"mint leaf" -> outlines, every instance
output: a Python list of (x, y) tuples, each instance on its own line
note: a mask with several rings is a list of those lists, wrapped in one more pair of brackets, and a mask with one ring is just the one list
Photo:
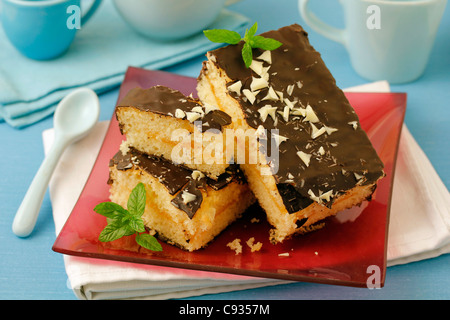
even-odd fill
[(246, 42), (243, 47), (242, 50), (242, 56), (246, 67), (248, 68), (251, 64), (253, 59), (252, 50), (252, 49), (249, 43)]
[(114, 241), (123, 237), (136, 234), (136, 242), (140, 245), (150, 250), (157, 251), (162, 251), (162, 247), (154, 237), (146, 233), (144, 222), (141, 217), (145, 211), (146, 199), (146, 191), (143, 183), (139, 183), (131, 192), (127, 203), (128, 211), (118, 204), (111, 202), (104, 202), (95, 206), (94, 211), (106, 217), (107, 223), (106, 227), (101, 232), (99, 235), (99, 241), (104, 242)]
[(143, 220), (139, 218), (133, 217), (134, 218), (130, 219), (129, 226), (136, 232), (145, 232), (145, 226)]
[(242, 50), (242, 57), (247, 69), (251, 64), (253, 59), (252, 48), (258, 48), (264, 50), (274, 50), (280, 47), (282, 43), (274, 39), (262, 37), (263, 36), (255, 36), (258, 28), (257, 22), (255, 22), (251, 28), (246, 30), (244, 37), (245, 38), (241, 38), (237, 32), (223, 29), (204, 30), (204, 34), (210, 41), (220, 43), (237, 44), (243, 40), (244, 44)]
[(141, 246), (147, 249), (154, 251), (162, 251), (162, 247), (160, 243), (151, 235), (146, 233), (142, 234), (138, 234), (136, 237), (136, 242)]
[(115, 203), (111, 202), (105, 202), (98, 204), (94, 209), (94, 211), (108, 218), (113, 218), (113, 219), (120, 215), (125, 214), (126, 210), (121, 206)]
[(99, 236), (99, 240), (102, 242), (108, 242), (116, 240), (121, 238), (126, 235), (129, 235), (130, 230), (128, 225), (110, 224), (108, 224), (102, 231)]
[(146, 192), (143, 183), (139, 183), (132, 191), (129, 197), (127, 204), (127, 208), (130, 213), (134, 216), (141, 217), (144, 212), (146, 203)]
[(280, 47), (282, 43), (274, 39), (262, 37), (263, 36), (254, 36), (252, 39), (252, 47), (254, 48), (258, 48), (271, 51), (276, 49)]
[(217, 43), (221, 43), (236, 44), (240, 42), (241, 38), (240, 34), (234, 31), (232, 31), (224, 29), (213, 29), (211, 30), (204, 30), (204, 35), (211, 41)]
[(249, 29), (247, 30), (244, 38), (247, 39), (251, 39), (256, 33), (258, 26), (256, 21), (253, 26)]

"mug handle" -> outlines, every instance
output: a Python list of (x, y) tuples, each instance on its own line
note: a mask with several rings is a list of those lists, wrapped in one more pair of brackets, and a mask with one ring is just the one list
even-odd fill
[(309, 0), (299, 0), (299, 10), (302, 17), (307, 24), (314, 30), (324, 36), (332, 40), (340, 43), (346, 46), (346, 33), (345, 29), (340, 29), (333, 27), (319, 19), (308, 7)]
[(98, 8), (102, 2), (102, 0), (94, 0), (94, 1), (91, 6), (87, 11), (81, 18), (81, 26), (85, 26), (84, 25), (92, 16)]

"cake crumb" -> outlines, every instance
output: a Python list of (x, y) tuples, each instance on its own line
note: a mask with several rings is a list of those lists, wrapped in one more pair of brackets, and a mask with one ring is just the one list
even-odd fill
[(251, 249), (251, 252), (259, 251), (261, 249), (262, 245), (262, 243), (260, 242), (254, 243), (255, 239), (256, 238), (252, 237), (248, 239), (246, 243)]
[(230, 241), (227, 245), (230, 249), (235, 251), (235, 255), (241, 254), (242, 252), (242, 248), (241, 241), (238, 237), (231, 242)]
[(124, 157), (130, 150), (130, 146), (128, 141), (126, 140), (125, 140), (121, 142), (119, 149), (121, 152)]
[(254, 217), (255, 218), (252, 218), (250, 222), (253, 223), (258, 223), (261, 221), (259, 219)]

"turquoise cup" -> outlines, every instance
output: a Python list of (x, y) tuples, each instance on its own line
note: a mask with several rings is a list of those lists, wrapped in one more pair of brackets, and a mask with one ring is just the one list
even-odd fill
[(75, 38), (76, 33), (90, 18), (100, 5), (101, 0), (94, 0), (90, 8), (83, 14), (81, 14), (80, 0), (1, 0), (1, 20), (5, 34), (15, 48), (22, 54), (30, 59), (39, 60), (47, 60), (57, 58), (66, 52)]
[(447, 0), (340, 0), (343, 10), (343, 18), (345, 22), (345, 28), (341, 29), (336, 28), (319, 19), (311, 10), (309, 5), (313, 0), (299, 0), (299, 8), (301, 16), (308, 26), (322, 35), (345, 46), (349, 54), (351, 63), (355, 71), (361, 76), (370, 80), (386, 80), (393, 84), (410, 82), (419, 78), (425, 71)]

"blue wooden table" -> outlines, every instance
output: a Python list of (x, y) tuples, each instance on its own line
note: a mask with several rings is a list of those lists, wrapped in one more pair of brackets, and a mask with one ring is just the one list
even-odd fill
[[(12, 221), (26, 191), (44, 156), (41, 132), (53, 126), (52, 118), (48, 118), (36, 124), (21, 130), (14, 129), (0, 122), (0, 215), (0, 299), (77, 299), (66, 284), (67, 277), (61, 255), (50, 250), (55, 239), (55, 232), (49, 195), (45, 197), (35, 231), (28, 239), (17, 238), (11, 231)], [(392, 86), (392, 91), (408, 93), (408, 105), (405, 121), (409, 129), (432, 163), (446, 186), (450, 185), (450, 9), (447, 5), (426, 72), (420, 79), (412, 83)], [(375, 290), (306, 283), (295, 283), (270, 287), (204, 296), (195, 299), (285, 299), (450, 299), (450, 254), (431, 259), (388, 268), (384, 289)], [(261, 32), (293, 23), (304, 24), (299, 14), (297, 0), (274, 1), (270, 0), (244, 0), (230, 8), (258, 22)], [(311, 43), (320, 52), (341, 88), (364, 84), (367, 80), (360, 78), (351, 68), (348, 55), (343, 47), (324, 38), (304, 25), (309, 34)], [(341, 10), (336, 0), (319, 0), (320, 15), (338, 27), (343, 27)], [(204, 57), (202, 56), (165, 69), (170, 72), (194, 77), (198, 75)], [(100, 120), (106, 120), (111, 117), (118, 93), (116, 89), (99, 96), (102, 108)]]

